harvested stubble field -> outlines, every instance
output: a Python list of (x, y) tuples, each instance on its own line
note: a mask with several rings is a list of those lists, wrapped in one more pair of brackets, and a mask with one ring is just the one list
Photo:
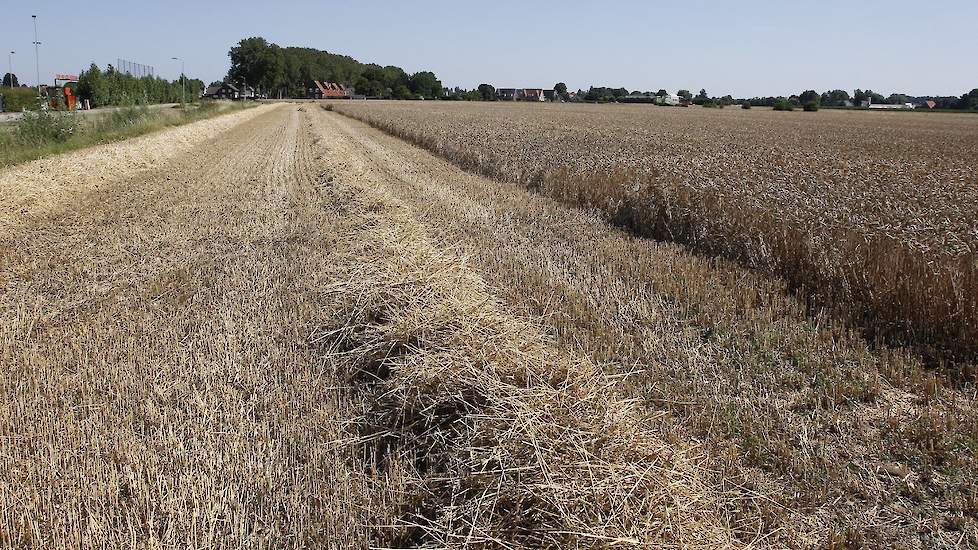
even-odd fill
[[(0, 547), (272, 548), (465, 547), (477, 548), (978, 547), (978, 415), (974, 387), (929, 367), (911, 351), (876, 347), (789, 291), (789, 283), (731, 261), (696, 254), (681, 245), (636, 237), (611, 227), (596, 211), (574, 208), (523, 187), (478, 176), (359, 122), (308, 104), (265, 107), (132, 140), (0, 171), (0, 455)], [(76, 171), (51, 184), (67, 166)]]
[(340, 111), (431, 150), (461, 166), (497, 179), (518, 183), (568, 204), (597, 209), (606, 219), (643, 235), (682, 243), (704, 253), (724, 255), (786, 279), (817, 307), (831, 307), (885, 341), (915, 345), (932, 363), (943, 364), (959, 376), (974, 382), (977, 372), (957, 368), (978, 355), (978, 117), (860, 112), (781, 113), (763, 109), (741, 110), (670, 109), (635, 106), (432, 103), (409, 104), (353, 102), (334, 105)]

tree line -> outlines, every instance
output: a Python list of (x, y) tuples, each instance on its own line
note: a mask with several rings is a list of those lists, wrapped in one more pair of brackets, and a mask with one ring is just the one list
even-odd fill
[[(676, 96), (695, 105), (714, 107), (741, 105), (788, 108), (801, 108), (816, 109), (820, 107), (858, 107), (868, 102), (875, 104), (890, 104), (921, 103), (927, 100), (935, 101), (934, 109), (953, 110), (978, 110), (978, 88), (960, 96), (914, 96), (896, 93), (885, 96), (870, 90), (855, 89), (852, 94), (844, 90), (829, 90), (820, 94), (812, 89), (793, 95), (744, 98), (735, 98), (731, 95), (711, 96), (704, 88), (695, 94), (685, 89), (676, 92)], [(624, 87), (592, 86), (587, 90), (578, 90), (576, 94), (569, 94), (565, 83), (559, 83), (554, 86), (558, 96), (564, 101), (574, 101), (604, 103), (653, 103), (655, 98), (669, 95), (668, 91), (661, 89), (655, 92), (649, 91), (629, 90)], [(475, 101), (493, 101), (497, 99), (494, 86), (482, 84), (477, 88), (469, 91), (459, 88), (447, 92), (443, 99)]]
[(315, 81), (340, 83), (354, 88), (356, 93), (371, 97), (390, 99), (440, 98), (443, 94), (442, 82), (432, 72), (424, 70), (410, 75), (400, 67), (361, 63), (351, 57), (306, 47), (281, 47), (260, 37), (251, 37), (239, 41), (229, 52), (231, 64), (227, 77), (228, 81), (235, 84), (251, 86), (272, 97), (302, 98), (307, 96)]
[(203, 82), (197, 79), (187, 79), (183, 76), (179, 79), (170, 81), (154, 76), (138, 77), (119, 71), (109, 63), (104, 72), (94, 62), (88, 69), (80, 73), (77, 88), (78, 98), (89, 100), (93, 107), (99, 107), (140, 103), (151, 104), (180, 102), (182, 97), (189, 101), (195, 101), (203, 87)]
[[(451, 90), (443, 88), (441, 82), (432, 71), (423, 71), (410, 74), (399, 67), (360, 62), (349, 56), (303, 47), (281, 47), (258, 36), (239, 40), (229, 51), (231, 65), (226, 78), (231, 83), (251, 86), (272, 97), (302, 98), (308, 96), (316, 81), (340, 83), (353, 88), (357, 94), (372, 98), (395, 99), (434, 99), (480, 101), (497, 100), (496, 88), (486, 82), (471, 90), (457, 87)], [(820, 94), (810, 89), (796, 95), (746, 98), (734, 98), (729, 95), (713, 98), (702, 88), (696, 96), (688, 90), (680, 90), (676, 95), (695, 104), (709, 106), (744, 104), (755, 106), (813, 106), (842, 107), (851, 104), (858, 106), (863, 102), (899, 104), (933, 99), (938, 109), (978, 109), (978, 89), (958, 97), (915, 98), (902, 94), (881, 95), (871, 90), (856, 89), (851, 95), (845, 90), (831, 90)], [(565, 101), (620, 102), (666, 95), (666, 90), (642, 92), (621, 87), (592, 86), (587, 91), (579, 90), (574, 94), (569, 93), (565, 83), (557, 83), (554, 87), (557, 97)]]
[[(870, 89), (855, 89), (851, 95), (845, 90), (838, 89), (824, 92), (820, 94), (813, 90), (807, 90), (795, 95), (787, 97), (757, 97), (745, 100), (755, 106), (769, 106), (786, 103), (795, 107), (803, 106), (808, 107), (858, 107), (868, 104), (883, 104), (900, 105), (908, 103), (919, 104), (929, 100), (934, 102), (934, 109), (951, 110), (978, 110), (978, 87), (960, 96), (912, 96), (905, 94), (895, 93), (885, 96)], [(741, 104), (744, 100), (737, 100)]]

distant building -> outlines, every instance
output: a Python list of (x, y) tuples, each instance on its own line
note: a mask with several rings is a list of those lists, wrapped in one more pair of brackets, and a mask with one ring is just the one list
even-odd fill
[(351, 92), (343, 84), (333, 83), (322, 83), (319, 81), (314, 81), (315, 87), (310, 90), (311, 96), (316, 99), (339, 99), (350, 98)]
[(221, 83), (221, 84), (208, 87), (205, 91), (203, 97), (213, 99), (236, 100), (240, 99), (240, 90), (234, 85), (226, 83)]
[(498, 100), (503, 101), (515, 101), (521, 98), (521, 94), (522, 90), (520, 90), (513, 88), (500, 88), (496, 90), (496, 96)]
[(547, 90), (539, 88), (525, 88), (521, 89), (515, 88), (500, 88), (496, 90), (496, 99), (502, 101), (532, 101), (536, 102), (549, 101), (556, 101), (560, 99), (554, 90)]
[(881, 110), (913, 110), (916, 106), (912, 103), (904, 103), (900, 104), (872, 104), (868, 105), (868, 109)]
[(667, 95), (661, 96), (655, 96), (655, 102), (657, 105), (674, 106), (679, 106), (682, 102), (681, 98), (670, 93), (665, 94)]

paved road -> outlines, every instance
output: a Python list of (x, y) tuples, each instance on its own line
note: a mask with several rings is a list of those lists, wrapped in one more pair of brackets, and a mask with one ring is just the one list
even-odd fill
[[(104, 108), (94, 109), (85, 111), (83, 110), (77, 112), (82, 115), (89, 115), (105, 113), (123, 109), (123, 107), (108, 107)], [(0, 113), (0, 123), (5, 122), (11, 122), (20, 118), (24, 114), (21, 112), (9, 112), (5, 113)], [(176, 103), (169, 103), (165, 104), (158, 104), (148, 106), (152, 109), (159, 109), (173, 107), (179, 104)]]

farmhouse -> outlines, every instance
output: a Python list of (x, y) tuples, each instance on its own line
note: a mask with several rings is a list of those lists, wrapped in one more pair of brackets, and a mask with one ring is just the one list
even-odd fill
[(522, 98), (522, 91), (514, 88), (500, 88), (496, 90), (496, 96), (498, 100), (503, 101), (515, 101)]
[(496, 90), (496, 99), (502, 101), (555, 101), (559, 99), (555, 91), (536, 88), (526, 88), (522, 89), (512, 88), (500, 88)]
[(867, 105), (869, 109), (880, 110), (910, 110), (915, 109), (916, 106), (912, 103), (894, 104), (871, 104)]
[(342, 99), (350, 97), (350, 92), (343, 84), (326, 82), (328, 83), (322, 83), (319, 81), (314, 81), (315, 87), (311, 89), (311, 96), (316, 99)]
[(674, 106), (678, 106), (682, 103), (681, 98), (670, 93), (665, 94), (667, 95), (661, 96), (655, 96), (655, 103), (658, 105)]
[(234, 85), (227, 83), (222, 83), (219, 85), (209, 86), (205, 91), (203, 97), (213, 99), (235, 100), (240, 99), (240, 90)]

